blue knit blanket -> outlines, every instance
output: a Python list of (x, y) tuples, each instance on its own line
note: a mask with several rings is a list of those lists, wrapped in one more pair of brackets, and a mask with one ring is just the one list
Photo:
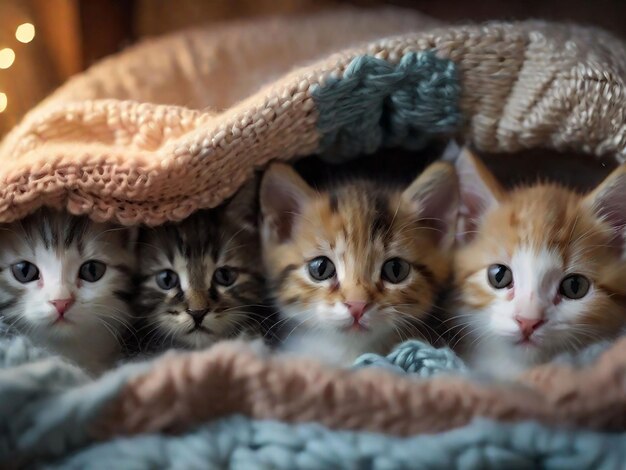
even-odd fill
[[(341, 468), (366, 469), (452, 468), (473, 469), (496, 468), (535, 469), (617, 469), (626, 466), (626, 435), (554, 429), (533, 423), (507, 424), (478, 420), (462, 428), (438, 434), (401, 438), (378, 434), (329, 430), (315, 423), (295, 425), (269, 421), (254, 421), (241, 416), (233, 416), (205, 424), (180, 435), (143, 435), (96, 442), (88, 433), (96, 416), (126, 381), (149, 368), (150, 362), (127, 364), (98, 379), (91, 379), (80, 370), (57, 357), (51, 357), (21, 336), (0, 337), (0, 467), (136, 469), (168, 468), (191, 469), (223, 468), (246, 469), (322, 469)], [(401, 345), (389, 356), (366, 355), (358, 360), (356, 367), (382, 366), (403, 374), (408, 373), (428, 377), (444, 372), (464, 370), (463, 364), (448, 349), (437, 350), (423, 343), (413, 341)]]

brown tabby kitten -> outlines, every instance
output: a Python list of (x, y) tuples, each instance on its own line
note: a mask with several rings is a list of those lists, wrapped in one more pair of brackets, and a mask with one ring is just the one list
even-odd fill
[(216, 209), (199, 211), (180, 223), (171, 223), (155, 228), (145, 228), (140, 232), (139, 246), (141, 285), (137, 304), (144, 324), (140, 329), (145, 336), (143, 349), (160, 349), (170, 346), (188, 348), (200, 348), (209, 346), (219, 339), (235, 337), (242, 334), (255, 335), (259, 332), (264, 294), (264, 282), (258, 236), (256, 200), (256, 183), (245, 187), (226, 205)]
[(333, 364), (347, 365), (364, 352), (385, 352), (396, 343), (417, 333), (417, 326), (425, 319), (442, 285), (449, 277), (449, 257), (454, 238), (458, 194), (456, 174), (453, 167), (445, 163), (432, 164), (404, 191), (367, 181), (355, 181), (319, 191), (312, 188), (288, 165), (274, 165), (266, 172), (261, 186), (260, 201), (263, 220), (262, 235), (264, 262), (282, 324), (282, 349), (314, 357)]

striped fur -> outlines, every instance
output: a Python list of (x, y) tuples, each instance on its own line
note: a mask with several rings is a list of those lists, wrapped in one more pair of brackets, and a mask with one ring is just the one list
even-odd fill
[[(528, 367), (547, 361), (560, 354), (574, 352), (595, 341), (612, 338), (620, 332), (626, 322), (626, 264), (624, 260), (622, 231), (626, 222), (626, 204), (623, 196), (626, 192), (626, 172), (624, 167), (619, 168), (589, 195), (584, 196), (552, 184), (539, 184), (506, 192), (478, 159), (465, 150), (457, 165), (461, 182), (462, 210), (465, 220), (460, 246), (455, 257), (455, 276), (451, 310), (451, 344), (462, 352), (470, 364), (489, 373), (501, 376), (515, 375)], [(591, 284), (588, 293), (579, 299), (568, 298), (562, 291), (561, 284), (566, 277), (575, 274), (584, 276)], [(509, 287), (497, 289), (488, 280), (487, 269), (494, 264), (506, 265), (511, 269), (513, 281)], [(527, 339), (519, 320), (542, 321)]]
[[(122, 335), (130, 330), (131, 315), (128, 301), (132, 293), (132, 272), (135, 266), (133, 231), (112, 225), (95, 223), (84, 217), (77, 217), (64, 213), (43, 209), (21, 221), (0, 227), (0, 315), (5, 322), (26, 334), (36, 343), (63, 355), (92, 371), (99, 371), (110, 365), (120, 352)], [(104, 276), (95, 282), (87, 282), (79, 278), (80, 265), (91, 260), (98, 260), (106, 265)], [(25, 260), (38, 268), (39, 276), (31, 282), (19, 283), (12, 271), (12, 266)], [(74, 302), (61, 320), (51, 300), (72, 298)]]
[[(144, 337), (144, 348), (159, 349), (166, 347), (201, 348), (209, 346), (219, 339), (259, 333), (264, 295), (264, 282), (258, 237), (256, 201), (256, 183), (247, 186), (223, 208), (199, 211), (179, 224), (170, 223), (156, 228), (145, 228), (140, 232), (139, 249), (141, 276), (141, 285), (137, 303), (143, 323), (140, 332)], [(179, 283), (169, 290), (159, 287), (156, 277), (165, 270), (171, 270), (179, 277)], [(221, 267), (236, 273), (236, 279), (231, 286), (219, 285), (215, 274)], [(192, 313), (205, 310), (204, 317), (195, 322)]]
[[(398, 341), (417, 334), (449, 272), (448, 252), (456, 216), (456, 177), (452, 166), (440, 163), (432, 166), (405, 191), (371, 182), (359, 180), (317, 191), (306, 184), (294, 170), (284, 165), (274, 165), (265, 175), (261, 188), (262, 235), (264, 259), (272, 293), (281, 313), (283, 350), (314, 356), (327, 362), (338, 364), (348, 364), (361, 354), (368, 351), (385, 352)], [(396, 284), (385, 281), (382, 276), (383, 263), (396, 257), (407, 261), (410, 266), (408, 278)], [(313, 279), (308, 270), (308, 263), (320, 256), (328, 257), (336, 267), (336, 275), (320, 282)], [(353, 319), (345, 302), (366, 302), (368, 308), (359, 322)]]

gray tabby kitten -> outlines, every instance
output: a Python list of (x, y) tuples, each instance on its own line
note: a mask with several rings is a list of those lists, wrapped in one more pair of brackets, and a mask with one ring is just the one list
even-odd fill
[(129, 302), (132, 292), (132, 270), (135, 264), (133, 230), (112, 225), (92, 222), (86, 217), (78, 217), (48, 209), (43, 209), (20, 221), (0, 226), (0, 318), (9, 326), (28, 336), (34, 343), (69, 359), (92, 372), (100, 372), (113, 364), (122, 351), (121, 341), (123, 334), (129, 330), (131, 316)]
[(139, 331), (143, 336), (141, 348), (144, 352), (174, 347), (193, 349), (208, 347), (220, 339), (244, 336), (255, 337), (263, 331), (265, 289), (260, 253), (257, 220), (256, 182), (246, 186), (228, 203), (216, 209), (198, 211), (180, 223), (170, 223), (159, 227), (142, 229), (139, 237), (140, 277), (141, 284), (137, 303), (142, 325)]

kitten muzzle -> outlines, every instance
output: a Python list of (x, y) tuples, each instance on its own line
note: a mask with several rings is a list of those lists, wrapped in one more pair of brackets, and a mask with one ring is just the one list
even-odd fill
[(64, 315), (71, 307), (74, 303), (74, 298), (68, 298), (64, 299), (60, 299), (49, 301), (55, 308), (60, 318), (62, 318)]
[(544, 324), (547, 322), (541, 318), (529, 318), (518, 315), (515, 318), (515, 319), (523, 336), (523, 340), (525, 341), (529, 340), (533, 333)]
[(187, 312), (192, 318), (196, 327), (200, 326), (203, 320), (209, 311), (208, 307), (207, 309), (195, 310), (187, 310)]
[(202, 323), (207, 314), (209, 313), (210, 309), (206, 308), (205, 309), (195, 310), (186, 310), (187, 314), (192, 318), (194, 322), (194, 326), (189, 330), (187, 334), (191, 334), (195, 332), (200, 332), (208, 334), (212, 334), (213, 332), (202, 325)]
[(348, 308), (349, 312), (354, 319), (355, 323), (358, 323), (365, 313), (372, 305), (368, 303), (363, 301), (347, 301), (343, 304)]
[(187, 333), (187, 334), (191, 334), (197, 332), (199, 332), (204, 333), (209, 335), (213, 334), (213, 332), (207, 328), (203, 326), (196, 324), (195, 326), (190, 329)]
[(349, 312), (353, 319), (353, 323), (349, 326), (345, 328), (346, 331), (355, 332), (369, 331), (369, 328), (365, 325), (361, 323), (361, 320), (364, 315), (371, 306), (371, 304), (363, 301), (347, 301), (343, 304), (348, 308)]

